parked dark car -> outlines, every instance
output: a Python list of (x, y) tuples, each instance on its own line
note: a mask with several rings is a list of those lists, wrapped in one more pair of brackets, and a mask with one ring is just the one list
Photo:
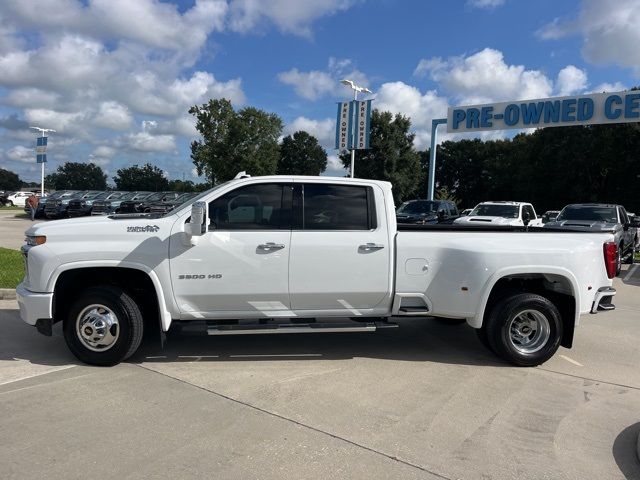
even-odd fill
[(610, 232), (614, 234), (614, 239), (618, 246), (617, 273), (621, 272), (621, 262), (633, 263), (638, 241), (638, 220), (636, 219), (632, 222), (623, 206), (611, 204), (587, 203), (583, 204), (572, 204), (565, 206), (555, 220), (544, 225), (549, 228)]
[(149, 213), (151, 205), (160, 202), (173, 200), (182, 194), (179, 192), (157, 192), (141, 200), (131, 200), (122, 202), (119, 209), (118, 213)]
[(68, 216), (67, 211), (70, 201), (74, 199), (81, 198), (87, 195), (91, 195), (94, 191), (78, 191), (69, 190), (61, 192), (58, 196), (49, 196), (44, 203), (44, 214), (47, 219), (64, 218)]
[(121, 195), (111, 197), (107, 199), (94, 201), (91, 213), (93, 215), (109, 215), (119, 213), (119, 210), (122, 203), (128, 201), (139, 201), (145, 199), (154, 193), (152, 192), (117, 192)]
[(545, 224), (551, 221), (555, 221), (560, 212), (561, 211), (553, 210), (549, 210), (551, 211), (546, 211), (541, 217), (542, 223)]
[(91, 214), (94, 202), (100, 200), (121, 196), (122, 196), (124, 192), (108, 192), (93, 192), (88, 194), (81, 198), (75, 198), (70, 201), (67, 209), (67, 213), (69, 217), (87, 216)]
[(159, 213), (164, 214), (172, 210), (176, 207), (186, 202), (197, 195), (198, 193), (188, 192), (183, 194), (172, 200), (166, 200), (161, 202), (155, 203), (150, 205), (150, 213)]
[(412, 200), (403, 203), (396, 211), (396, 219), (398, 223), (411, 224), (418, 224), (441, 223), (451, 222), (460, 216), (457, 207), (453, 202), (444, 200)]

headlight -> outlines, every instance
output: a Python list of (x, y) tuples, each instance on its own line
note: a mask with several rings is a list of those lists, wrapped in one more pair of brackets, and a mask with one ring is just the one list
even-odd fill
[(44, 244), (46, 241), (46, 236), (27, 236), (25, 239), (27, 245), (31, 246), (35, 246)]

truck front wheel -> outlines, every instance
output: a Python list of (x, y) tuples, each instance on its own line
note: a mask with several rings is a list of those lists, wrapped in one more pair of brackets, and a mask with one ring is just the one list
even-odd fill
[(117, 287), (106, 285), (105, 286), (91, 287), (81, 292), (78, 299), (71, 307), (63, 326), (65, 340), (73, 354), (82, 361), (88, 364), (103, 366), (111, 366), (119, 363), (134, 354), (141, 342), (143, 331), (143, 319), (140, 309), (134, 300), (123, 290)]
[(488, 341), (493, 351), (505, 360), (517, 366), (535, 366), (543, 363), (553, 356), (559, 347), (561, 342), (563, 325), (559, 311), (552, 302), (542, 296), (534, 294), (517, 294), (503, 298), (493, 307), (488, 316), (485, 327)]

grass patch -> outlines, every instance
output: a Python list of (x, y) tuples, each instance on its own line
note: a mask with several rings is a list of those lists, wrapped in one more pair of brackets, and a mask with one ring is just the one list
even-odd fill
[(24, 207), (22, 206), (2, 206), (4, 207), (0, 207), (0, 211), (17, 211), (24, 210)]
[(0, 247), (0, 288), (15, 288), (22, 280), (24, 276), (24, 264), (21, 252), (19, 251)]

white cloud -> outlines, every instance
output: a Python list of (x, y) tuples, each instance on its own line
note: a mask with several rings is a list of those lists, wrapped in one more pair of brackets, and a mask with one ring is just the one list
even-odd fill
[(481, 51), (469, 56), (450, 57), (447, 61), (437, 57), (420, 61), (415, 71), (415, 75), (427, 75), (442, 86), (449, 93), (461, 103), (486, 103), (494, 101), (527, 99), (549, 97), (553, 90), (553, 82), (538, 70), (528, 70), (522, 65), (508, 65), (504, 60), (502, 52), (491, 48), (486, 48)]
[(620, 82), (610, 83), (605, 82), (593, 88), (594, 89), (587, 93), (591, 93), (616, 92), (627, 90), (629, 88)]
[(481, 8), (490, 9), (495, 8), (504, 4), (506, 0), (468, 0), (466, 5), (476, 8)]
[(327, 156), (327, 167), (323, 175), (326, 176), (331, 176), (344, 177), (348, 171), (344, 167), (338, 156), (333, 154)]
[(24, 27), (35, 27), (40, 30), (57, 32), (62, 29), (74, 31), (101, 39), (131, 40), (147, 46), (178, 51), (185, 50), (191, 52), (196, 51), (203, 46), (208, 35), (214, 30), (222, 30), (228, 5), (222, 0), (198, 0), (193, 7), (181, 15), (176, 6), (155, 0), (93, 0), (86, 5), (77, 0), (43, 0), (38, 2), (37, 9), (33, 4), (19, 0), (9, 0), (4, 2), (0, 11), (12, 19), (12, 23)]
[(35, 152), (33, 148), (28, 148), (21, 145), (18, 145), (13, 147), (6, 152), (6, 156), (8, 159), (16, 162), (31, 163), (35, 161)]
[(401, 82), (390, 82), (382, 85), (378, 91), (374, 104), (379, 111), (389, 111), (393, 113), (398, 113), (410, 117), (412, 122), (412, 129), (416, 134), (414, 143), (417, 149), (422, 149), (429, 145), (431, 134), (431, 119), (446, 117), (448, 102), (446, 98), (438, 96), (437, 92), (433, 90), (422, 93), (417, 88)]
[(93, 152), (93, 155), (97, 157), (101, 157), (110, 158), (114, 156), (117, 152), (114, 148), (104, 145), (100, 145), (102, 146), (98, 146)]
[(556, 83), (556, 93), (560, 96), (566, 96), (578, 93), (582, 93), (587, 87), (587, 72), (572, 65), (571, 64), (559, 71)]
[(127, 107), (117, 102), (111, 101), (107, 101), (101, 103), (97, 114), (94, 121), (95, 125), (113, 130), (127, 130), (131, 125), (133, 119)]
[(276, 25), (282, 32), (295, 34), (307, 37), (311, 35), (310, 24), (321, 17), (329, 16), (349, 8), (359, 0), (272, 0), (268, 1), (260, 0), (233, 0), (230, 5), (230, 26), (233, 31), (248, 32), (267, 22)]
[(284, 131), (284, 135), (292, 135), (298, 131), (304, 131), (316, 137), (321, 145), (326, 149), (332, 149), (335, 144), (335, 120), (332, 119), (316, 120), (311, 119), (301, 116), (285, 126)]
[(146, 131), (125, 135), (122, 140), (125, 146), (135, 151), (142, 152), (173, 152), (176, 148), (175, 137), (172, 135), (153, 135), (147, 132)]
[(343, 97), (349, 98), (353, 93), (349, 87), (340, 84), (340, 79), (347, 78), (353, 80), (357, 85), (364, 86), (368, 86), (369, 82), (366, 76), (354, 67), (351, 60), (347, 59), (338, 59), (331, 57), (328, 62), (327, 70), (313, 70), (301, 73), (296, 67), (288, 71), (279, 73), (278, 78), (282, 83), (293, 86), (297, 95), (308, 100), (315, 101), (324, 96)]
[(538, 36), (544, 39), (557, 39), (567, 36), (580, 35), (583, 39), (582, 55), (590, 62), (599, 65), (613, 64), (634, 69), (636, 73), (640, 74), (640, 51), (637, 47), (640, 43), (640, 0), (582, 0), (579, 13), (575, 19), (565, 20), (556, 18), (537, 32)]

